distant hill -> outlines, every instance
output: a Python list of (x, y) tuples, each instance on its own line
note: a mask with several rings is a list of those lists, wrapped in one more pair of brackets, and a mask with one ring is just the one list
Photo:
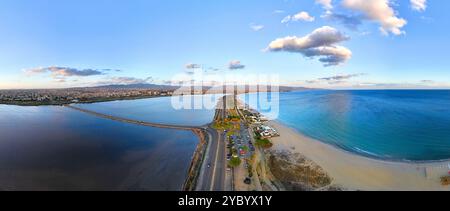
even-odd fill
[[(175, 90), (181, 88), (178, 86), (165, 85), (149, 84), (131, 84), (127, 85), (107, 85), (94, 87), (92, 88), (113, 89), (145, 89), (164, 90)], [(309, 88), (302, 87), (280, 86), (279, 89), (280, 92), (301, 91), (304, 90), (312, 90)], [(223, 89), (223, 87), (219, 86), (213, 87), (205, 86), (202, 90), (219, 91)], [(238, 85), (238, 87), (241, 91), (243, 89), (247, 90), (251, 89), (252, 90), (256, 90), (258, 86), (248, 86)]]

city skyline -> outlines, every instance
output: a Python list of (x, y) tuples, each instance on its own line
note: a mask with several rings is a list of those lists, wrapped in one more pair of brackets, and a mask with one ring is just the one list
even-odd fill
[(379, 89), (414, 88), (435, 89), (450, 88), (450, 73), (446, 69), (445, 49), (450, 47), (447, 41), (449, 15), (444, 11), (450, 4), (444, 1), (438, 6), (433, 1), (419, 0), (333, 0), (235, 1), (219, 1), (209, 2), (197, 0), (143, 1), (57, 1), (53, 0), (39, 1), (22, 0), (18, 1), (1, 1), (0, 6), (0, 75), (0, 89), (61, 88), (122, 84), (147, 83), (164, 84), (178, 74), (191, 74), (194, 69), (202, 68), (206, 74), (220, 76), (231, 74), (279, 74), (282, 85), (338, 89)]

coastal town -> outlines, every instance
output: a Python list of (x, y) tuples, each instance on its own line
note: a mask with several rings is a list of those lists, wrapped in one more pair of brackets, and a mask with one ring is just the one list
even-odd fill
[(38, 90), (40, 89), (30, 90), (0, 90), (0, 104), (30, 105), (61, 105), (73, 103), (98, 102), (115, 100), (143, 98), (169, 96), (173, 94), (173, 89), (131, 89), (109, 88), (74, 88), (70, 89), (46, 89)]
[[(68, 88), (62, 89), (22, 89), (0, 90), (0, 104), (21, 105), (27, 105), (31, 106), (42, 105), (64, 105), (74, 103), (89, 103), (120, 100), (127, 100), (145, 98), (172, 96), (173, 94), (184, 95), (224, 94), (225, 93), (236, 90), (240, 93), (258, 92), (259, 86), (252, 87), (250, 86), (245, 86), (241, 87), (237, 86), (230, 87), (224, 86), (205, 87), (187, 86), (156, 85), (154, 84), (131, 84), (129, 85), (113, 85), (94, 87)], [(279, 87), (279, 92), (286, 92), (306, 89), (302, 87)]]

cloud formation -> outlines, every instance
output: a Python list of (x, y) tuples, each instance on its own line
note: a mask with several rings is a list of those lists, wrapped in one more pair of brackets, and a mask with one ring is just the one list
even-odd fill
[(302, 85), (304, 85), (316, 87), (326, 87), (331, 84), (332, 87), (339, 86), (351, 86), (356, 83), (360, 84), (359, 83), (358, 81), (351, 82), (350, 79), (359, 77), (367, 75), (368, 74), (362, 73), (358, 73), (354, 74), (343, 74), (327, 77), (320, 78), (311, 80), (299, 80), (298, 82), (302, 83)]
[(264, 25), (256, 24), (252, 24), (254, 23), (250, 24), (250, 28), (254, 31), (259, 31), (263, 29), (264, 29)]
[(150, 77), (143, 79), (132, 77), (113, 77), (106, 80), (98, 83), (98, 85), (124, 85), (139, 84), (143, 84), (150, 83), (154, 81), (152, 77)]
[(422, 80), (419, 82), (428, 84), (432, 83), (435, 83), (435, 81), (431, 80)]
[(348, 49), (342, 46), (335, 45), (341, 42), (351, 39), (340, 32), (336, 29), (329, 26), (324, 26), (315, 30), (311, 33), (303, 37), (290, 36), (282, 38), (277, 39), (271, 42), (266, 50), (273, 52), (281, 52), (281, 51), (293, 53), (300, 53), (309, 58), (314, 58), (318, 57), (320, 62), (321, 62), (326, 66), (332, 66), (341, 64), (345, 62), (351, 58), (352, 52)]
[(410, 0), (411, 5), (412, 9), (420, 12), (425, 11), (427, 7), (427, 0)]
[(201, 65), (199, 64), (189, 63), (185, 65), (185, 68), (188, 69), (197, 69), (201, 68)]
[(316, 0), (316, 3), (322, 5), (324, 9), (329, 10), (333, 9), (332, 0)]
[(276, 10), (272, 12), (275, 14), (281, 14), (286, 12), (283, 10)]
[(366, 19), (380, 23), (380, 30), (383, 34), (387, 35), (390, 33), (396, 35), (400, 35), (406, 33), (401, 29), (408, 23), (405, 19), (397, 17), (396, 13), (390, 4), (392, 0), (343, 0), (343, 6), (354, 11), (362, 13)]
[(238, 60), (234, 60), (230, 62), (228, 66), (229, 69), (231, 70), (244, 69), (245, 67), (246, 66), (240, 63), (242, 62)]
[(109, 71), (107, 70), (87, 69), (79, 69), (67, 67), (49, 66), (51, 67), (42, 67), (30, 69), (26, 70), (25, 72), (30, 75), (37, 74), (47, 73), (51, 73), (53, 77), (66, 77), (77, 76), (82, 77), (99, 75), (103, 75), (105, 71)]
[(293, 21), (299, 21), (312, 22), (316, 19), (315, 18), (311, 16), (308, 12), (303, 11), (296, 14), (291, 16), (291, 15), (285, 17), (281, 22), (282, 23), (287, 23)]
[(361, 19), (364, 19), (360, 16), (354, 15), (349, 15), (345, 14), (335, 13), (331, 11), (326, 11), (324, 15), (320, 16), (323, 18), (328, 20), (337, 22), (343, 25), (347, 28), (353, 30), (358, 30), (358, 28), (362, 23)]
[(327, 81), (342, 81), (353, 78), (362, 76), (367, 75), (363, 73), (359, 73), (357, 74), (340, 75), (339, 75), (328, 77), (321, 78), (318, 80)]

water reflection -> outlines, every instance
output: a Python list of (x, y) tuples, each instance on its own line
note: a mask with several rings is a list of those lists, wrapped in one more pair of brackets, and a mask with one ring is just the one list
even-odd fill
[(0, 105), (0, 190), (178, 190), (182, 187), (190, 162), (191, 157), (197, 144), (197, 137), (189, 131), (181, 131), (146, 127), (115, 122), (94, 117), (62, 107), (24, 107)]

